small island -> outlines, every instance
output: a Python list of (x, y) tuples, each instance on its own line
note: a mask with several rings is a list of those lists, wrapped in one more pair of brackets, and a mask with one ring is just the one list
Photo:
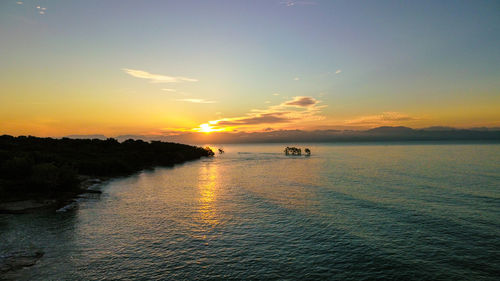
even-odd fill
[(9, 213), (23, 212), (30, 209), (51, 206), (58, 208), (68, 203), (79, 194), (87, 192), (100, 192), (87, 189), (90, 185), (110, 177), (127, 175), (148, 168), (159, 166), (169, 166), (205, 157), (211, 157), (215, 153), (209, 148), (204, 148), (181, 144), (156, 141), (148, 142), (130, 139), (120, 143), (116, 139), (110, 138), (105, 140), (93, 139), (75, 139), (65, 138), (61, 139), (2, 135), (0, 139), (0, 212)]
[[(301, 148), (293, 147), (286, 147), (284, 151), (286, 156), (301, 156), (302, 154), (302, 150)], [(305, 148), (305, 156), (310, 156), (311, 154), (311, 152), (309, 148)]]

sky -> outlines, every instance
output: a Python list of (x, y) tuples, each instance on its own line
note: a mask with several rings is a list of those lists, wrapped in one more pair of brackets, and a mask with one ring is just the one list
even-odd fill
[(382, 126), (404, 126), (419, 128), (432, 126), (473, 127), (500, 127), (500, 1), (307, 1), (267, 0), (237, 1), (184, 0), (172, 1), (96, 0), (75, 1), (69, 0), (1, 0), (0, 5), (0, 134), (47, 136), (62, 136), (74, 134), (101, 134), (109, 136), (124, 134), (157, 135), (173, 135), (185, 132), (213, 133), (220, 132), (253, 132), (279, 130), (367, 129)]

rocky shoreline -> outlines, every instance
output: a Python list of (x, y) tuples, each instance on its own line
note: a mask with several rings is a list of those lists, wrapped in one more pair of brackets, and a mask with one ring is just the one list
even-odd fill
[[(78, 202), (83, 198), (87, 198), (89, 194), (101, 194), (102, 192), (98, 189), (107, 179), (81, 177), (85, 179), (83, 179), (80, 185), (80, 192), (71, 196), (68, 193), (65, 198), (49, 199), (30, 199), (5, 202), (0, 203), (0, 214), (26, 214), (36, 212), (42, 210), (52, 210), (56, 212), (65, 212), (78, 206)], [(29, 267), (34, 265), (46, 254), (40, 250), (36, 250), (22, 249), (4, 253), (0, 253), (0, 280), (15, 280), (17, 272), (23, 268)]]
[(89, 178), (81, 175), (82, 180), (80, 184), (80, 188), (78, 192), (65, 194), (58, 198), (46, 198), (24, 199), (5, 202), (0, 202), (0, 214), (23, 214), (35, 212), (41, 210), (48, 210), (52, 209), (58, 212), (66, 211), (76, 206), (77, 200), (85, 196), (85, 194), (101, 194), (102, 192), (95, 187), (99, 186), (108, 178)]
[(36, 264), (43, 256), (45, 252), (39, 251), (32, 251), (34, 252), (26, 251), (17, 251), (11, 252), (6, 254), (0, 255), (0, 275), (1, 273), (0, 280), (2, 276), (9, 277), (15, 277), (8, 275), (23, 268), (32, 266)]

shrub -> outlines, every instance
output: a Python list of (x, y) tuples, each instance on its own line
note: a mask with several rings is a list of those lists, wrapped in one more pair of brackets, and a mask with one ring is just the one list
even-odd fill
[(78, 175), (75, 169), (67, 165), (60, 167), (58, 173), (58, 177), (56, 185), (56, 188), (59, 190), (74, 189), (78, 188), (79, 181), (78, 179)]
[(19, 156), (16, 156), (4, 162), (1, 168), (1, 171), (4, 178), (13, 179), (24, 179), (28, 177), (32, 172), (33, 161), (31, 158)]
[(33, 171), (31, 177), (31, 181), (33, 185), (44, 190), (49, 191), (54, 190), (58, 182), (59, 174), (59, 170), (54, 164), (50, 163), (40, 163), (42, 164), (37, 164), (33, 166)]

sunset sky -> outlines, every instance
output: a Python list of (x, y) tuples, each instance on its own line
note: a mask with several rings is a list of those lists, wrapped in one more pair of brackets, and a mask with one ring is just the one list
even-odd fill
[(179, 132), (254, 131), (285, 129), (363, 129), (386, 125), (399, 125), (419, 128), (432, 126), (475, 127), (500, 127), (500, 1), (288, 1), (282, 0), (210, 1), (62, 0), (1, 0), (0, 8), (0, 134), (48, 136), (61, 136), (73, 134), (103, 134), (109, 136), (124, 134), (162, 135)]

